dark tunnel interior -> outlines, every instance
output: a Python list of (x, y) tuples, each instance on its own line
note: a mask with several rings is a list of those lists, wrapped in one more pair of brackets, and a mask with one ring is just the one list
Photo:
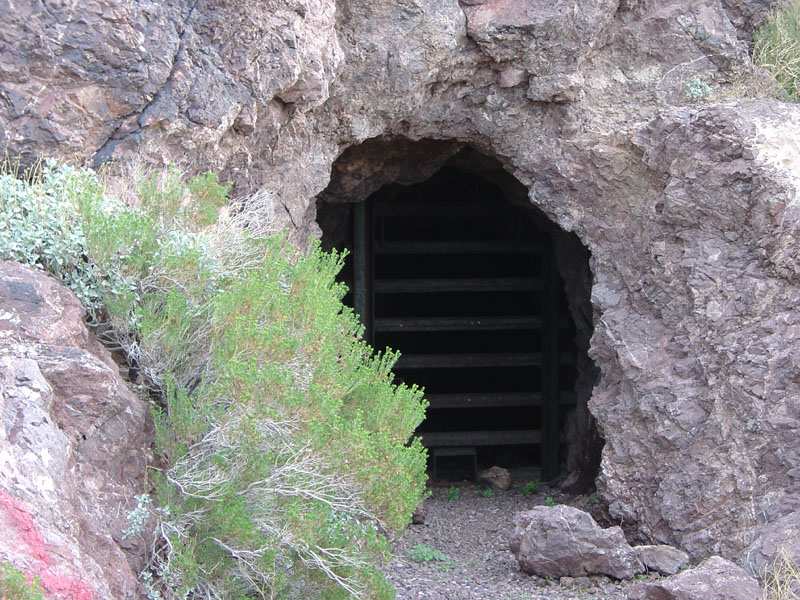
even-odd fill
[(568, 415), (576, 406), (576, 332), (562, 278), (559, 274), (551, 232), (553, 225), (533, 206), (514, 206), (499, 187), (480, 176), (445, 167), (426, 181), (412, 185), (388, 184), (363, 202), (317, 203), (318, 222), (323, 230), (323, 247), (350, 251), (341, 276), (351, 290), (345, 299), (362, 316), (367, 338), (376, 349), (393, 348), (402, 354), (394, 370), (397, 379), (424, 387), (429, 406), (427, 416), (418, 433), (429, 450), (430, 475), (441, 481), (474, 477), (477, 470), (495, 465), (513, 469), (533, 469), (543, 479), (554, 479), (563, 468), (568, 444), (564, 434)]

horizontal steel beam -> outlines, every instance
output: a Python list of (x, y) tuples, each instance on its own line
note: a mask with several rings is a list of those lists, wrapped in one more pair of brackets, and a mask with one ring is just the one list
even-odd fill
[[(537, 392), (505, 392), (503, 393), (468, 393), (426, 394), (425, 398), (429, 403), (429, 409), (466, 408), (499, 408), (522, 407), (533, 407), (541, 405), (541, 394)], [(560, 392), (560, 404), (564, 406), (574, 405), (576, 401), (576, 396), (574, 392)]]
[(478, 316), (474, 317), (414, 317), (392, 318), (375, 318), (374, 323), (375, 332), (427, 332), (450, 331), (490, 331), (513, 330), (533, 330), (542, 328), (542, 321), (540, 317), (534, 316)]
[(391, 279), (375, 280), (374, 285), (375, 293), (430, 293), (453, 292), (491, 292), (514, 291), (533, 291), (542, 289), (542, 283), (539, 279), (527, 278), (432, 278), (428, 279)]
[[(401, 355), (395, 366), (396, 369), (425, 369), (448, 368), (484, 368), (542, 366), (542, 353), (534, 353), (510, 352), (508, 353), (495, 353), (413, 354)], [(573, 358), (570, 354), (565, 353), (560, 356), (560, 364), (572, 364)]]
[(423, 445), (427, 447), (480, 446), (521, 445), (538, 444), (541, 440), (541, 432), (537, 430), (499, 430), (497, 431), (468, 431), (446, 432), (424, 432), (420, 434)]
[(516, 367), (537, 366), (542, 364), (542, 353), (457, 353), (453, 354), (411, 354), (400, 356), (395, 368), (469, 368), (492, 367)]
[(539, 251), (544, 247), (540, 241), (527, 240), (513, 241), (497, 240), (499, 241), (473, 240), (454, 241), (406, 240), (402, 241), (376, 242), (375, 250), (376, 254), (395, 255), (448, 254), (510, 254), (531, 253)]

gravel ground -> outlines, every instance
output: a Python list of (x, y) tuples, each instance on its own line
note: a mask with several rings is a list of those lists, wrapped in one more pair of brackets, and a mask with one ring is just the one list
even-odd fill
[[(425, 501), (425, 524), (411, 525), (394, 543), (395, 558), (386, 568), (387, 575), (398, 590), (397, 600), (625, 600), (627, 588), (640, 581), (618, 582), (603, 576), (568, 578), (552, 581), (522, 573), (509, 549), (509, 540), (513, 530), (513, 514), (548, 502), (548, 496), (555, 503), (569, 504), (600, 516), (603, 509), (592, 496), (567, 497), (541, 484), (535, 493), (523, 494), (523, 484), (518, 483), (507, 492), (496, 492), (493, 497), (483, 496), (486, 492), (474, 484), (457, 483), (457, 499), (447, 499), (454, 494), (447, 485), (431, 488), (431, 497)], [(645, 579), (655, 579), (658, 575), (652, 574)], [(432, 550), (441, 554), (431, 558)]]

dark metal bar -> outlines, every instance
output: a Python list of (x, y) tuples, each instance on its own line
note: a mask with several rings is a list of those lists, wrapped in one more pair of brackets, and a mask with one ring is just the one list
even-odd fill
[(536, 366), (542, 364), (542, 353), (457, 353), (455, 354), (412, 354), (401, 356), (396, 364), (396, 368), (400, 369), (407, 368), (472, 368), (495, 367), (519, 367)]
[[(540, 406), (542, 398), (540, 393), (534, 392), (505, 392), (503, 393), (472, 393), (426, 394), (425, 398), (429, 403), (430, 409), (462, 408), (484, 408), (535, 407)], [(560, 396), (561, 405), (574, 405), (576, 400), (575, 393), (562, 392)]]
[[(544, 364), (544, 358), (542, 353), (525, 353), (514, 352), (510, 353), (447, 353), (413, 354), (401, 355), (394, 368), (401, 369), (460, 368), (484, 368), (540, 366)], [(575, 360), (571, 354), (563, 353), (559, 358), (556, 365), (569, 365)]]
[(509, 241), (491, 241), (479, 240), (449, 241), (409, 240), (407, 241), (390, 241), (376, 246), (375, 252), (380, 254), (395, 255), (444, 254), (507, 254), (532, 253), (542, 249), (542, 244), (538, 241), (531, 240)]
[(541, 418), (543, 437), (541, 448), (541, 460), (542, 480), (551, 480), (558, 476), (559, 458), (558, 454), (559, 390), (559, 348), (557, 323), (559, 319), (559, 279), (554, 250), (550, 249), (547, 255), (545, 294), (544, 298), (543, 333), (543, 398)]
[(533, 392), (509, 392), (504, 393), (428, 394), (424, 397), (429, 403), (431, 409), (454, 408), (482, 408), (487, 407), (498, 408), (536, 406), (541, 405), (541, 394)]
[(476, 317), (431, 317), (397, 318), (376, 318), (374, 322), (375, 332), (427, 332), (450, 331), (490, 331), (513, 330), (533, 330), (541, 328), (542, 324), (541, 318), (533, 316), (480, 316)]
[(365, 329), (364, 338), (367, 342), (372, 343), (371, 330), (371, 299), (370, 268), (371, 262), (369, 237), (371, 232), (367, 202), (359, 202), (354, 205), (354, 284), (353, 288), (354, 300), (354, 309)]
[(458, 278), (456, 279), (404, 279), (378, 280), (374, 282), (374, 288), (376, 293), (431, 293), (454, 292), (484, 292), (507, 291), (533, 291), (541, 289), (542, 284), (538, 279), (526, 278)]
[(467, 446), (523, 445), (538, 444), (541, 439), (541, 433), (537, 430), (503, 430), (499, 431), (469, 431), (447, 432), (421, 432), (422, 444), (428, 447)]

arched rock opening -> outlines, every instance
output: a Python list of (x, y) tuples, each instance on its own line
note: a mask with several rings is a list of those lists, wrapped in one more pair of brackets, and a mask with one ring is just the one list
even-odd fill
[(350, 254), (342, 276), (352, 289), (348, 299), (365, 322), (368, 340), (379, 350), (390, 346), (403, 354), (394, 371), (401, 380), (425, 386), (429, 415), (419, 431), (431, 452), (431, 468), (434, 478), (496, 464), (527, 469), (538, 468), (542, 479), (552, 479), (565, 472), (570, 474), (563, 486), (574, 492), (593, 487), (603, 445), (587, 406), (598, 371), (587, 355), (592, 328), (590, 255), (575, 234), (565, 232), (531, 204), (526, 187), (507, 172), (499, 161), (458, 142), (377, 138), (346, 150), (335, 163), (329, 187), (317, 198), (317, 218), (325, 248), (347, 249)]

